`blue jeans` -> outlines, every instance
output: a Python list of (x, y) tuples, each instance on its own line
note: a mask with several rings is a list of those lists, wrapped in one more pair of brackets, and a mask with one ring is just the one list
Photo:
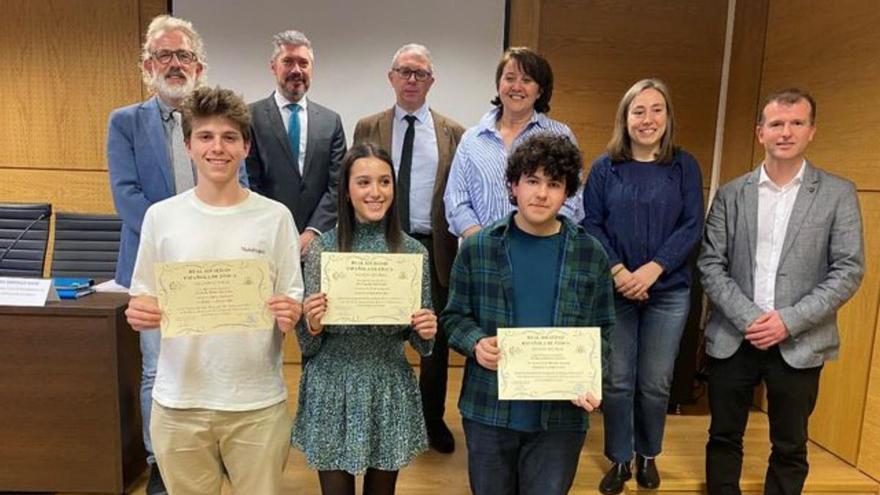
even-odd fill
[(140, 402), (142, 418), (142, 430), (144, 445), (147, 455), (147, 460), (150, 465), (156, 463), (152, 444), (150, 430), (150, 424), (152, 401), (152, 392), (156, 376), (161, 339), (160, 330), (139, 331), (142, 362), (142, 370), (140, 396)]
[(634, 302), (615, 293), (616, 324), (611, 333), (609, 375), (603, 386), (603, 409), (605, 441), (605, 454), (613, 463), (626, 463), (632, 459), (634, 452), (647, 457), (654, 457), (661, 452), (662, 442), (672, 378), (680, 341), (688, 315), (690, 298), (689, 288), (652, 293), (645, 303)]
[(506, 428), (486, 425), (463, 418), (463, 423), (468, 453), (468, 472), (471, 489), (474, 495), (566, 495), (571, 487), (577, 468), (586, 432), (563, 431), (522, 432)]

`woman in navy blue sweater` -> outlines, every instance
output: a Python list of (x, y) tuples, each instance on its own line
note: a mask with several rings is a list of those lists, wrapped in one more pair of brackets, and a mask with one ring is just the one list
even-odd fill
[(635, 83), (625, 94), (618, 106), (613, 135), (606, 152), (593, 163), (584, 191), (585, 228), (602, 243), (608, 255), (616, 289), (615, 300), (617, 323), (611, 336), (611, 361), (603, 389), (603, 412), (605, 428), (605, 454), (613, 465), (599, 484), (599, 491), (605, 494), (621, 493), (625, 480), (631, 479), (631, 461), (635, 455), (637, 482), (645, 488), (656, 488), (661, 483), (654, 458), (660, 453), (674, 364), (689, 308), (691, 274), (687, 259), (701, 236), (703, 216), (702, 180), (699, 165), (692, 156), (674, 145), (674, 116), (668, 90), (660, 80), (646, 79)]

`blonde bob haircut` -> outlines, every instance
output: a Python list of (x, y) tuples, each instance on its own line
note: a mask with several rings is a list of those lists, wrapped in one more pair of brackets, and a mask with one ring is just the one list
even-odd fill
[(647, 89), (654, 89), (661, 93), (666, 103), (667, 117), (666, 129), (661, 140), (659, 151), (655, 159), (662, 163), (672, 162), (676, 149), (674, 138), (675, 119), (672, 102), (669, 95), (669, 91), (666, 85), (658, 79), (649, 78), (638, 81), (629, 88), (620, 101), (616, 113), (612, 136), (607, 146), (607, 153), (613, 162), (629, 161), (633, 159), (631, 139), (628, 132), (627, 119), (630, 105), (637, 95)]

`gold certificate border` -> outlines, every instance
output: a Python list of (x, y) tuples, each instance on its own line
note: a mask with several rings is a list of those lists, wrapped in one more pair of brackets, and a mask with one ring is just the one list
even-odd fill
[[(321, 290), (328, 295), (328, 308), (323, 320), (323, 324), (370, 325), (393, 324), (408, 325), (411, 320), (411, 315), (421, 307), (423, 254), (377, 253), (342, 253), (324, 252), (321, 257)], [(396, 289), (396, 300), (386, 301), (387, 305), (368, 308), (353, 302), (349, 304), (340, 304), (333, 296), (341, 284), (350, 282), (349, 278), (354, 277), (355, 284), (359, 276), (349, 269), (354, 260), (366, 266), (375, 265), (379, 260), (394, 266), (402, 283)]]
[[(264, 259), (243, 259), (194, 262), (182, 262), (156, 263), (157, 294), (162, 312), (161, 326), (163, 338), (168, 338), (226, 332), (262, 330), (274, 328), (274, 320), (266, 304), (272, 292), (268, 261)], [(210, 312), (212, 308), (196, 308), (193, 301), (182, 300), (178, 295), (185, 290), (181, 281), (183, 274), (195, 266), (203, 271), (220, 268), (227, 269), (236, 274), (235, 281), (243, 279), (240, 286), (230, 287), (230, 291), (235, 293), (237, 300), (251, 303), (249, 310), (238, 315), (232, 319), (226, 318), (216, 319)], [(191, 318), (182, 317), (180, 313), (194, 313), (204, 312), (201, 317)]]
[[(589, 391), (600, 401), (602, 393), (601, 339), (599, 327), (554, 327), (552, 328), (498, 328), (498, 343), (501, 353), (498, 370), (498, 395), (500, 400), (570, 400)], [(554, 377), (548, 371), (546, 376), (533, 379), (517, 376), (524, 371), (532, 371), (519, 369), (514, 361), (521, 359), (524, 353), (533, 352), (525, 348), (524, 342), (529, 336), (546, 338), (557, 336), (574, 341), (574, 348), (569, 348), (566, 353), (570, 359), (583, 357), (583, 368), (578, 372), (583, 372), (583, 378), (573, 380)]]

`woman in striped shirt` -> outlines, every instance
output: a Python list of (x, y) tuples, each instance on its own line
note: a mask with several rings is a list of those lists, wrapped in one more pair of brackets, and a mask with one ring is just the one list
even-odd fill
[[(548, 61), (527, 47), (507, 49), (496, 68), (496, 84), (497, 94), (492, 103), (495, 107), (482, 117), (479, 123), (463, 135), (452, 164), (444, 196), (447, 219), (452, 233), (464, 238), (508, 215), (514, 208), (509, 199), (505, 178), (507, 157), (516, 146), (533, 134), (546, 133), (566, 136), (576, 144), (575, 138), (568, 126), (545, 116), (549, 110), (553, 87), (553, 74)], [(560, 212), (576, 223), (583, 219), (581, 187), (574, 196), (569, 198)]]

